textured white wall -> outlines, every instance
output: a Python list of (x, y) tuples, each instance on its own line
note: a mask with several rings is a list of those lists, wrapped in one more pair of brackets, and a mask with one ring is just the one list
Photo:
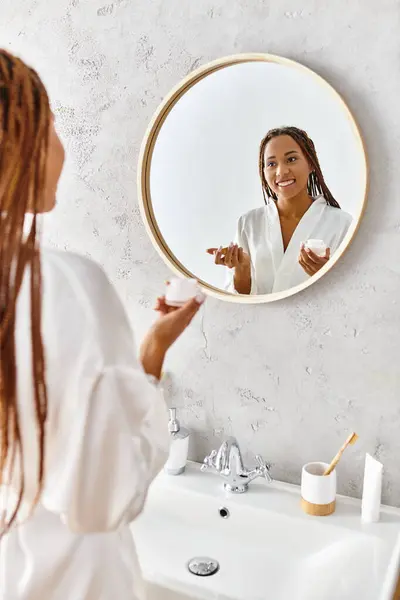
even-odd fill
[(249, 51), (271, 52), (299, 60), (326, 78), (345, 97), (364, 131), (372, 173), (369, 205), (356, 240), (337, 268), (302, 294), (275, 305), (244, 307), (209, 300), (202, 316), (171, 354), (167, 366), (173, 373), (169, 399), (182, 407), (182, 419), (194, 429), (192, 457), (200, 459), (227, 434), (235, 434), (248, 453), (259, 452), (273, 463), (273, 476), (297, 483), (302, 463), (311, 460), (329, 460), (351, 428), (357, 430), (362, 440), (347, 453), (340, 467), (340, 490), (353, 495), (360, 492), (364, 451), (370, 451), (385, 464), (384, 501), (400, 505), (400, 195), (398, 182), (400, 147), (400, 81), (398, 69), (400, 5), (398, 0), (369, 0), (325, 2), (318, 0), (201, 0), (108, 0), (0, 0), (0, 45), (22, 54), (38, 68), (48, 86), (69, 156), (60, 190), (59, 207), (48, 223), (46, 238), (52, 244), (85, 253), (102, 263), (124, 298), (139, 338), (152, 320), (151, 304), (168, 274), (143, 230), (136, 199), (136, 166), (141, 139), (154, 110), (168, 90), (196, 66), (223, 55)]

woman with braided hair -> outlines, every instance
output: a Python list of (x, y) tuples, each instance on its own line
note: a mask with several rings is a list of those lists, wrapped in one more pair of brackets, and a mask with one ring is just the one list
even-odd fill
[[(342, 210), (327, 186), (322, 173), (314, 143), (305, 131), (294, 127), (284, 127), (270, 130), (260, 144), (259, 159), (259, 171), (266, 206), (252, 210), (239, 219), (236, 240), (227, 248), (210, 248), (207, 252), (215, 256), (215, 263), (227, 267), (230, 271), (227, 289), (233, 293), (250, 294), (266, 294), (282, 291), (301, 284), (323, 267), (342, 242), (353, 218)], [(320, 257), (304, 246), (304, 242), (309, 239), (322, 239), (327, 247), (325, 256)]]
[(38, 235), (39, 215), (54, 207), (57, 185), (64, 163), (64, 149), (57, 135), (47, 93), (38, 75), (19, 59), (0, 49), (0, 600), (138, 600), (143, 598), (141, 579), (129, 523), (141, 512), (150, 483), (161, 467), (168, 451), (166, 406), (157, 385), (166, 352), (185, 329), (200, 307), (194, 299), (178, 310), (167, 308), (164, 298), (159, 298), (156, 308), (160, 316), (144, 340), (138, 362), (126, 314), (112, 286), (101, 269), (88, 260), (75, 255), (42, 249)]

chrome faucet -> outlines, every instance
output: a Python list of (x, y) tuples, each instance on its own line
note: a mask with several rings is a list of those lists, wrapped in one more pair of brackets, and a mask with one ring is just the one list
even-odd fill
[(250, 482), (258, 477), (265, 477), (268, 482), (272, 482), (272, 478), (270, 474), (270, 466), (265, 463), (260, 455), (256, 456), (258, 466), (251, 470), (249, 470), (244, 467), (240, 449), (237, 441), (234, 437), (230, 437), (223, 443), (218, 451), (214, 450), (204, 460), (201, 470), (203, 471), (209, 468), (214, 469), (225, 480), (224, 487), (227, 491), (234, 493), (243, 493), (247, 491)]

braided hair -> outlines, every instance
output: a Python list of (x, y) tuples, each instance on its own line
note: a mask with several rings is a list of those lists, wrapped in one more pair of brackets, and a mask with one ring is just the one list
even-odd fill
[[(31, 347), (32, 382), (35, 420), (32, 424), (37, 433), (38, 452), (36, 505), (43, 487), (44, 466), (45, 430), (47, 414), (47, 391), (45, 379), (45, 359), (41, 331), (41, 273), (37, 218), (46, 185), (46, 167), (51, 115), (49, 100), (45, 89), (38, 75), (22, 61), (0, 48), (0, 486), (12, 483), (16, 486), (17, 500), (15, 508), (6, 509), (0, 517), (0, 540), (17, 518), (23, 499), (25, 488), (24, 453), (17, 385), (16, 334), (17, 302), (23, 279), (29, 272), (31, 336), (27, 341)], [(25, 216), (28, 211), (32, 213), (32, 219), (27, 224)]]
[(263, 139), (260, 145), (259, 160), (259, 170), (265, 202), (268, 203), (271, 198), (275, 201), (279, 199), (269, 186), (266, 179), (264, 171), (265, 165), (265, 150), (268, 143), (274, 138), (285, 135), (290, 137), (299, 145), (312, 168), (308, 181), (307, 188), (308, 194), (314, 198), (319, 195), (323, 195), (328, 205), (336, 208), (340, 208), (339, 203), (335, 200), (326, 183), (321, 169), (314, 143), (305, 131), (296, 127), (290, 126), (271, 129)]

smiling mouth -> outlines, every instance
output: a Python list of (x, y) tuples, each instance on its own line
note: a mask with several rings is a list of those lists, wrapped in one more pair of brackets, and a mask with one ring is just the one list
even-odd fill
[(290, 186), (294, 184), (297, 181), (294, 179), (288, 179), (288, 180), (277, 182), (278, 187), (283, 187), (285, 188)]

